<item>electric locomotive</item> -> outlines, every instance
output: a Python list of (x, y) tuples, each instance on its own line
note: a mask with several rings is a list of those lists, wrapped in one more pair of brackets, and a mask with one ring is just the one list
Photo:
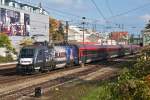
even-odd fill
[(35, 45), (27, 46), (23, 47), (20, 51), (20, 55), (19, 53), (17, 68), (16, 66), (17, 73), (28, 73), (39, 72), (48, 71), (52, 70), (56, 68), (63, 68), (69, 66), (77, 65), (78, 63), (78, 49), (75, 45), (63, 44), (56, 45), (52, 47), (48, 47), (48, 45), (44, 45), (40, 43), (36, 43)]
[(18, 63), (16, 69), (18, 73), (23, 73), (23, 72), (27, 73), (36, 72), (42, 70), (40, 71), (45, 70), (49, 70), (54, 67), (52, 65), (48, 65), (51, 63), (53, 56), (51, 51), (53, 51), (45, 46), (39, 45), (33, 45), (31, 46), (26, 46), (21, 49), (20, 54), (18, 58)]

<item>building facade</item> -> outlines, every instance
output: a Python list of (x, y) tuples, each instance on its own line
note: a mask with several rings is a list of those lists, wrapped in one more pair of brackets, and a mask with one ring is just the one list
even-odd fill
[(128, 32), (111, 32), (110, 37), (111, 40), (113, 40), (117, 41), (118, 44), (123, 44), (127, 45), (128, 43), (129, 36), (127, 35), (129, 35)]
[(19, 43), (23, 38), (28, 37), (36, 36), (38, 34), (42, 34), (42, 36), (44, 35), (43, 41), (48, 41), (49, 39), (49, 18), (48, 14), (43, 8), (36, 6), (34, 6), (17, 2), (14, 0), (0, 0), (0, 33), (3, 33), (8, 35), (11, 40), (13, 45), (17, 48), (19, 45)]
[[(81, 43), (83, 43), (83, 31), (82, 30), (84, 29), (79, 28), (76, 26), (69, 26), (69, 29), (68, 32), (69, 30), (68, 35), (68, 41), (73, 41)], [(99, 39), (100, 39), (99, 34), (98, 34), (94, 32), (91, 31), (93, 30), (85, 30), (84, 33), (84, 43), (98, 43)]]

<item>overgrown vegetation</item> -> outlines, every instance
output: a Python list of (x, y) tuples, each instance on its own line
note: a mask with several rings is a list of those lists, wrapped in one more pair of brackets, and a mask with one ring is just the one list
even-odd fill
[(5, 63), (14, 61), (11, 55), (8, 55), (5, 57), (0, 56), (0, 63), (4, 63), (5, 61)]
[(11, 42), (8, 36), (6, 35), (8, 34), (0, 33), (0, 47), (5, 47), (9, 50), (15, 52), (15, 49), (12, 47)]
[(6, 48), (7, 49), (6, 54), (7, 52), (7, 56), (5, 57), (0, 56), (0, 63), (9, 62), (13, 61), (13, 59), (11, 53), (12, 53), (16, 54), (16, 50), (12, 47), (11, 41), (8, 36), (8, 35), (4, 33), (0, 33), (0, 48)]
[(49, 34), (51, 35), (49, 35), (51, 39), (51, 36), (53, 41), (54, 39), (54, 42), (63, 41), (64, 41), (64, 30), (62, 22), (57, 20), (53, 18), (51, 18), (49, 19), (50, 25)]
[(101, 86), (97, 89), (91, 92), (88, 97), (83, 98), (83, 100), (150, 100), (150, 89), (149, 76), (147, 79), (147, 77), (150, 73), (150, 46), (146, 46), (148, 47), (145, 47), (141, 50), (140, 55), (137, 60), (136, 64), (132, 67), (130, 69), (126, 68), (122, 70), (121, 74), (120, 74), (115, 82), (106, 83)]

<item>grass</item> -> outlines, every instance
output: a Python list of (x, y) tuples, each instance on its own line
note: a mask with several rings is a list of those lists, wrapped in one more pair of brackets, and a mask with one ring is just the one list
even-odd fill
[[(111, 91), (108, 85), (105, 85), (103, 84), (99, 86), (95, 89), (94, 89), (85, 96), (80, 99), (83, 100), (100, 100), (100, 97), (98, 96), (101, 96), (101, 99), (104, 100), (108, 100), (112, 97), (110, 97)], [(108, 94), (110, 94), (106, 97), (105, 97), (107, 93)], [(106, 82), (106, 84), (107, 84), (107, 83)]]
[(81, 84), (71, 87), (64, 87), (56, 88), (52, 90), (45, 94), (47, 95), (50, 100), (80, 100), (80, 98), (83, 98), (81, 97), (86, 96), (87, 92), (88, 94), (90, 90), (91, 91), (97, 88), (97, 86), (93, 84), (93, 85), (86, 83), (85, 84)]

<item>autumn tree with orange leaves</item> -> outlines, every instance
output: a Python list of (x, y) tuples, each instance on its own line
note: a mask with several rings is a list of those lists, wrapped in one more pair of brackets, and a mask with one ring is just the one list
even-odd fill
[(62, 25), (61, 21), (59, 21), (53, 18), (49, 18), (50, 27), (49, 31), (49, 35), (50, 39), (54, 41), (55, 42), (64, 41), (64, 34), (63, 23)]

